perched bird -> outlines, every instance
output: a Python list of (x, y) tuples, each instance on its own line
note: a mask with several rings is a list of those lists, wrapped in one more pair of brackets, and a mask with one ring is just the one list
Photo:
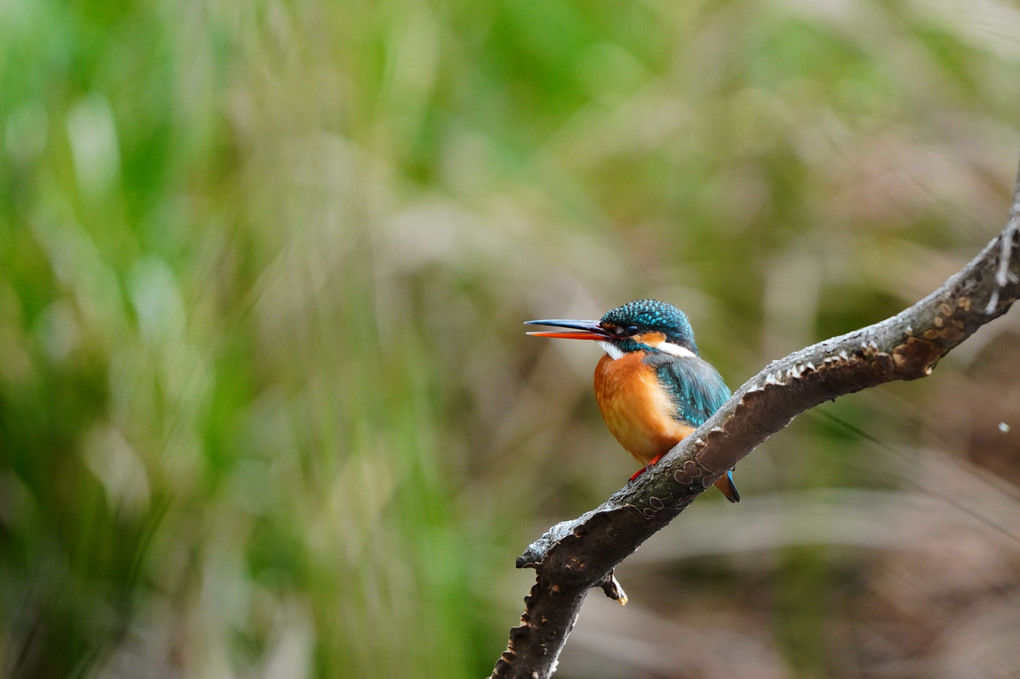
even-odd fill
[[(526, 324), (568, 328), (570, 332), (554, 331), (528, 332), (533, 336), (596, 341), (605, 352), (595, 368), (594, 384), (597, 403), (608, 429), (629, 453), (644, 466), (630, 480), (638, 476), (703, 423), (728, 399), (731, 393), (718, 372), (699, 356), (692, 329), (686, 315), (672, 304), (647, 299), (633, 301), (609, 311), (598, 321), (551, 319), (527, 321)], [(739, 502), (739, 495), (729, 470), (715, 484), (731, 502)]]

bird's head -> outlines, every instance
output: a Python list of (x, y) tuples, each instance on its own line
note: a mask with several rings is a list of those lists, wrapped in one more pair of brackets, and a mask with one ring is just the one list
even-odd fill
[(610, 310), (598, 321), (551, 319), (527, 321), (526, 324), (570, 328), (571, 332), (552, 331), (532, 332), (527, 334), (541, 337), (591, 340), (598, 341), (605, 351), (615, 358), (634, 350), (659, 351), (679, 356), (697, 355), (697, 348), (689, 321), (684, 313), (673, 305), (656, 300), (645, 299), (633, 301)]

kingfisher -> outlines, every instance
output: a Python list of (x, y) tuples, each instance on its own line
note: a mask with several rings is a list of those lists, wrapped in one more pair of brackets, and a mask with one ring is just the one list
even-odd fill
[[(594, 340), (605, 353), (597, 364), (594, 375), (595, 396), (602, 416), (609, 430), (624, 448), (643, 466), (631, 477), (631, 481), (660, 460), (666, 453), (708, 419), (732, 394), (718, 371), (699, 356), (692, 328), (685, 313), (673, 305), (653, 299), (643, 299), (630, 302), (609, 311), (599, 320), (548, 319), (527, 321), (526, 324), (566, 328), (571, 331), (544, 331), (526, 333), (537, 337)], [(739, 502), (740, 498), (730, 470), (714, 484), (732, 502)]]

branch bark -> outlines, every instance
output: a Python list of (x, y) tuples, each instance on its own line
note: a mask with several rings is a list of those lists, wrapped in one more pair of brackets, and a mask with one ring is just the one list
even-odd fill
[(985, 324), (1004, 314), (1020, 295), (1020, 171), (1006, 227), (969, 264), (924, 299), (891, 318), (853, 332), (815, 344), (772, 363), (743, 385), (710, 419), (668, 453), (659, 464), (611, 496), (604, 504), (578, 518), (554, 525), (517, 559), (517, 568), (535, 568), (537, 576), (519, 626), (511, 629), (508, 648), (498, 661), (490, 678), (546, 679), (554, 674), (558, 658), (589, 588), (601, 587), (610, 598), (626, 603), (626, 596), (613, 575), (613, 568), (653, 534), (665, 526), (723, 474), (767, 438), (789, 424), (796, 415), (828, 400), (894, 380), (913, 380), (929, 375), (939, 360)]

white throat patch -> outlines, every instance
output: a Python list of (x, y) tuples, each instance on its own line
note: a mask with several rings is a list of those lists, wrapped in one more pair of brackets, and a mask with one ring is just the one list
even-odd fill
[(612, 360), (617, 360), (624, 356), (624, 352), (619, 349), (614, 343), (607, 341), (597, 341), (598, 344)]

